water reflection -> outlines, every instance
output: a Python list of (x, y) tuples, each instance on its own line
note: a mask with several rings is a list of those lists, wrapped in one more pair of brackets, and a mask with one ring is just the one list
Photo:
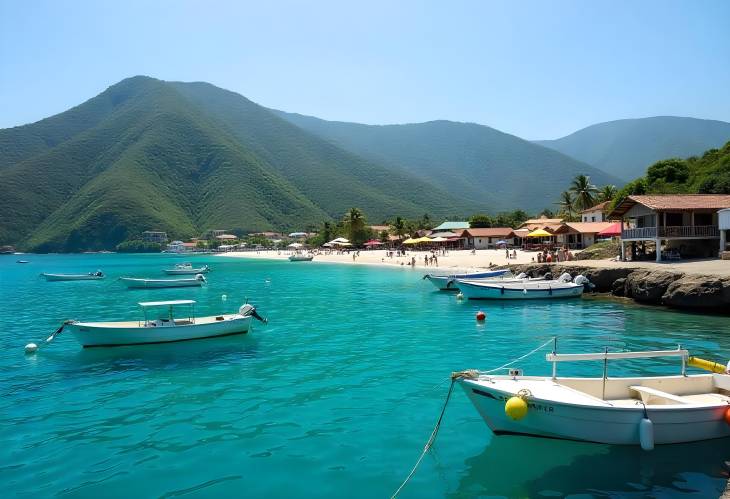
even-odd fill
[(730, 439), (724, 439), (676, 445), (657, 446), (652, 452), (644, 452), (637, 446), (616, 446), (517, 436), (502, 436), (493, 438), (483, 452), (466, 460), (466, 471), (459, 481), (457, 489), (448, 495), (454, 498), (482, 495), (516, 497), (560, 496), (578, 494), (605, 496), (638, 497), (669, 495), (685, 495), (697, 497), (718, 497), (723, 491), (728, 478), (726, 461), (730, 460)]

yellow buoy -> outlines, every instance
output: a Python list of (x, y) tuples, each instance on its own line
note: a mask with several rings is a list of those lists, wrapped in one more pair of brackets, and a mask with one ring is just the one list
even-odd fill
[(528, 405), (526, 401), (523, 397), (518, 396), (514, 396), (507, 400), (505, 407), (505, 412), (507, 416), (514, 420), (520, 420), (526, 416), (528, 408)]
[(722, 374), (726, 373), (726, 366), (725, 366), (716, 362), (689, 356), (687, 361), (688, 365), (712, 372)]

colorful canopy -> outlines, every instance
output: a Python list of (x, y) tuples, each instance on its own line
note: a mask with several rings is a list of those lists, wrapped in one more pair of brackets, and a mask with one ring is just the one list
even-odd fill
[(376, 240), (370, 240), (364, 243), (365, 246), (375, 246), (384, 244), (380, 241)]
[(507, 241), (503, 240), (500, 240), (495, 243), (495, 244), (500, 245), (504, 245), (508, 244)]
[(598, 233), (599, 236), (604, 236), (608, 237), (615, 236), (621, 236), (621, 223), (615, 223), (603, 230)]
[(424, 243), (431, 242), (433, 241), (429, 238), (425, 236), (415, 239), (416, 243)]
[(445, 237), (438, 236), (431, 239), (429, 240), (432, 242), (445, 242), (449, 240)]
[(542, 229), (538, 229), (534, 231), (527, 234), (527, 237), (551, 237), (554, 235)]
[(417, 240), (415, 239), (409, 238), (405, 240), (404, 239), (403, 244), (407, 244), (409, 245), (413, 244), (417, 244)]

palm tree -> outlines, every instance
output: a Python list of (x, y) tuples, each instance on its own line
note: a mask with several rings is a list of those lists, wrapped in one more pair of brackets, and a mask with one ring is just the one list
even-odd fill
[(617, 189), (615, 185), (606, 185), (602, 187), (599, 193), (599, 199), (603, 202), (610, 201), (614, 199), (617, 194)]
[(576, 176), (573, 180), (569, 190), (575, 194), (574, 206), (576, 210), (584, 210), (595, 205), (595, 196), (598, 190), (594, 185), (590, 183), (590, 178), (582, 174)]
[(560, 206), (561, 212), (569, 221), (573, 219), (574, 213), (574, 209), (575, 199), (570, 191), (563, 191), (560, 196), (559, 200), (556, 204)]
[(401, 216), (397, 216), (390, 226), (391, 233), (396, 236), (402, 240), (407, 232), (407, 228), (405, 220)]
[(348, 237), (353, 244), (357, 244), (358, 240), (362, 238), (365, 230), (365, 217), (359, 208), (352, 208), (344, 215), (343, 223), (347, 231)]

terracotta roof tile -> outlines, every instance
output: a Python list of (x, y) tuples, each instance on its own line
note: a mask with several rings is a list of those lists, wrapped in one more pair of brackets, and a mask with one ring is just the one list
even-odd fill
[(513, 237), (513, 229), (507, 227), (505, 228), (472, 228), (464, 230), (461, 234), (465, 237)]

